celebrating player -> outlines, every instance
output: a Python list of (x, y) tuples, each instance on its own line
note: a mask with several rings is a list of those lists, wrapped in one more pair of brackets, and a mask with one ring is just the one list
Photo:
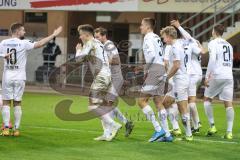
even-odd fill
[(185, 29), (181, 27), (179, 21), (175, 20), (173, 20), (172, 22), (171, 20), (171, 25), (175, 26), (180, 32), (185, 40), (187, 46), (185, 46), (186, 51), (191, 51), (192, 53), (191, 59), (190, 60), (191, 66), (188, 71), (189, 76), (190, 74), (189, 81), (190, 80), (188, 92), (188, 96), (189, 96), (188, 100), (190, 112), (190, 116), (192, 120), (193, 124), (193, 127), (192, 132), (196, 134), (199, 133), (199, 129), (201, 126), (201, 125), (198, 112), (196, 105), (196, 96), (197, 90), (202, 81), (202, 77), (201, 58), (201, 54), (205, 54), (204, 50), (198, 41), (191, 36), (191, 30), (187, 28)]
[[(95, 38), (99, 40), (100, 42), (104, 44), (104, 50), (107, 54), (109, 58), (109, 60), (111, 71), (111, 76), (112, 84), (106, 97), (107, 101), (108, 101), (110, 106), (113, 106), (121, 90), (124, 80), (122, 75), (120, 57), (117, 49), (113, 42), (107, 39), (107, 29), (100, 27), (96, 29), (95, 28), (94, 34)], [(119, 107), (115, 106), (111, 113), (112, 117), (116, 117), (117, 118), (124, 124), (126, 129), (125, 136), (128, 137), (131, 133), (134, 126), (132, 122), (126, 118), (118, 108)], [(110, 132), (107, 132), (108, 128), (104, 122), (102, 121), (103, 128), (104, 130), (104, 134), (96, 139), (97, 140), (105, 140), (107, 136), (105, 135)]]
[(190, 58), (191, 60), (191, 54), (190, 54), (184, 50), (184, 42), (181, 40), (177, 40), (177, 32), (175, 28), (171, 26), (162, 29), (161, 32), (161, 36), (163, 37), (164, 41), (167, 45), (172, 45), (172, 54), (170, 60), (170, 62), (174, 64), (173, 65), (168, 73), (167, 78), (168, 81), (172, 76), (173, 78), (174, 84), (175, 96), (180, 113), (182, 117), (182, 122), (185, 129), (185, 140), (190, 141), (194, 140), (193, 139), (190, 123), (190, 116), (188, 108), (188, 93), (189, 77), (187, 71), (190, 66), (189, 61)]
[(89, 106), (89, 110), (96, 113), (98, 115), (99, 115), (104, 125), (108, 126), (110, 133), (106, 135), (105, 139), (103, 140), (110, 141), (116, 136), (116, 135), (121, 127), (121, 125), (113, 120), (108, 113), (112, 110), (112, 109), (111, 105), (110, 107), (105, 104), (104, 105), (105, 99), (103, 98), (111, 85), (111, 73), (109, 63), (109, 59), (107, 54), (104, 50), (104, 47), (102, 43), (98, 40), (94, 38), (94, 29), (91, 25), (85, 24), (87, 25), (81, 25), (78, 27), (78, 31), (81, 39), (83, 43), (83, 47), (80, 43), (76, 47), (76, 56), (77, 60), (81, 61), (85, 59), (86, 55), (88, 57), (89, 65), (94, 76), (94, 80), (92, 84), (90, 89)]
[[(4, 62), (4, 66), (2, 86), (3, 105), (2, 110), (2, 115), (4, 126), (2, 133), (3, 136), (9, 136), (10, 134), (9, 128), (10, 116), (10, 108), (11, 102), (13, 99), (14, 113), (14, 120), (15, 118), (13, 136), (19, 136), (20, 134), (19, 130), (22, 114), (22, 108), (21, 106), (22, 96), (24, 92), (26, 76), (27, 51), (34, 49), (39, 48), (43, 46), (55, 37), (59, 35), (62, 31), (62, 27), (57, 28), (51, 35), (37, 42), (33, 42), (24, 38), (25, 33), (24, 26), (19, 23), (15, 23), (11, 25), (10, 29), (12, 36), (11, 38), (4, 40), (0, 43), (0, 47), (1, 57), (5, 57)], [(7, 57), (6, 54), (4, 54), (7, 53)]]
[[(164, 76), (165, 72), (163, 56), (163, 45), (159, 36), (153, 33), (153, 30), (155, 26), (155, 20), (151, 18), (143, 18), (140, 29), (142, 34), (144, 35), (143, 50), (145, 60), (146, 64), (144, 68), (145, 81), (141, 90), (141, 96), (138, 100), (138, 104), (149, 121), (151, 121), (155, 129), (153, 136), (149, 139), (149, 143), (155, 141), (164, 136), (167, 137), (172, 141), (172, 137), (169, 131), (167, 117), (167, 113), (162, 103), (164, 94), (164, 85), (162, 86), (160, 79)], [(158, 116), (160, 120), (163, 129), (158, 122), (152, 109), (149, 104), (149, 101), (152, 96), (155, 104), (155, 105), (158, 110)]]
[(223, 138), (229, 139), (233, 139), (232, 130), (234, 119), (234, 111), (232, 102), (233, 96), (233, 75), (232, 71), (233, 61), (233, 49), (231, 45), (225, 40), (222, 37), (224, 30), (224, 26), (220, 24), (214, 26), (212, 33), (213, 39), (208, 45), (209, 55), (209, 60), (207, 69), (205, 82), (204, 103), (205, 112), (208, 118), (209, 124), (210, 122), (210, 127), (207, 133), (208, 136), (214, 135), (217, 131), (214, 120), (213, 114), (212, 103), (211, 105), (212, 100), (215, 96), (219, 95), (219, 99), (223, 101), (226, 109), (227, 125), (227, 131)]
[[(182, 133), (178, 123), (178, 116), (179, 114), (178, 107), (175, 101), (174, 86), (173, 78), (170, 78), (168, 82), (168, 83), (172, 85), (172, 88), (170, 92), (168, 93), (167, 94), (168, 97), (164, 98), (166, 99), (164, 100), (169, 102), (168, 98), (169, 99), (173, 98), (172, 102), (168, 103), (169, 104), (164, 103), (164, 105), (166, 109), (168, 114), (169, 120), (170, 121), (172, 125), (172, 129), (171, 132), (173, 136), (181, 136)], [(166, 71), (169, 72), (173, 64), (171, 63), (170, 62), (172, 51), (172, 46), (170, 45), (166, 45), (164, 51), (164, 59)]]

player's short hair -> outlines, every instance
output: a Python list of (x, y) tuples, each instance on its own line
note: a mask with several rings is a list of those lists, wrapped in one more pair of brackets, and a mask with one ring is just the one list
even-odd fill
[(172, 26), (168, 26), (164, 28), (160, 31), (161, 37), (164, 33), (165, 34), (173, 38), (173, 39), (177, 39), (177, 30)]
[(154, 29), (156, 25), (156, 23), (155, 19), (148, 17), (147, 18), (143, 18), (143, 21), (148, 24), (151, 28), (152, 29)]
[(218, 35), (222, 36), (224, 32), (225, 28), (224, 29), (224, 25), (220, 24), (218, 24), (213, 27), (215, 33)]
[(17, 22), (12, 24), (11, 23), (10, 30), (11, 34), (16, 33), (16, 31), (22, 27), (23, 27), (23, 24)]
[(85, 25), (79, 25), (78, 28), (78, 32), (83, 31), (83, 32), (87, 32), (93, 35), (94, 35), (94, 29), (92, 25), (88, 24), (83, 24)]
[(184, 30), (188, 32), (192, 37), (193, 35), (193, 31), (188, 27), (184, 27)]
[(175, 29), (177, 33), (177, 38), (179, 39), (183, 38), (183, 37), (179, 29), (174, 26), (173, 26)]
[(94, 33), (100, 33), (101, 36), (107, 36), (108, 32), (107, 29), (106, 29), (102, 27), (98, 27), (100, 28), (96, 28), (94, 31)]

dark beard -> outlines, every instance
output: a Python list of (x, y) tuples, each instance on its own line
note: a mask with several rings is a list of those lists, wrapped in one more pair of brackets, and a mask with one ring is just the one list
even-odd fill
[(26, 38), (23, 36), (18, 39), (23, 40)]

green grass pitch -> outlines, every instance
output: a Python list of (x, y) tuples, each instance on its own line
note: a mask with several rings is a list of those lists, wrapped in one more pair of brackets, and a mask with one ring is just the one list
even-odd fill
[[(57, 118), (54, 112), (55, 105), (60, 101), (64, 99), (72, 99), (74, 102), (70, 112), (77, 113), (86, 111), (88, 99), (77, 96), (65, 96), (50, 94), (25, 93), (24, 97), (23, 106), (23, 117), (21, 127), (21, 137), (0, 137), (0, 159), (5, 160), (67, 160), (97, 160), (101, 159), (108, 160), (132, 160), (136, 159), (147, 160), (186, 160), (190, 159), (197, 160), (233, 160), (240, 159), (240, 127), (239, 122), (240, 108), (235, 107), (234, 139), (231, 141), (227, 141), (221, 138), (225, 131), (226, 125), (226, 121), (225, 110), (221, 104), (214, 104), (214, 111), (216, 126), (218, 130), (218, 134), (214, 137), (208, 138), (204, 136), (208, 127), (207, 119), (205, 117), (202, 103), (199, 103), (198, 106), (203, 127), (199, 136), (195, 136), (195, 142), (189, 142), (179, 141), (172, 143), (148, 143), (147, 141), (153, 132), (153, 128), (150, 122), (139, 120), (135, 122), (135, 128), (132, 134), (129, 138), (124, 138), (124, 127), (121, 131), (117, 138), (112, 142), (97, 142), (93, 141), (94, 137), (99, 136), (102, 132), (100, 121), (96, 119), (84, 122), (71, 122), (63, 121)], [(119, 105), (123, 113), (127, 113), (136, 119), (136, 114), (141, 113), (138, 107), (128, 107), (121, 99)]]

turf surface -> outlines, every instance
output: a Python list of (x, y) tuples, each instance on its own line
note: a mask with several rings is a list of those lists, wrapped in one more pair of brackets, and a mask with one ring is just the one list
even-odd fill
[(0, 137), (0, 155), (1, 159), (6, 160), (10, 159), (25, 160), (83, 160), (88, 159), (93, 160), (97, 159), (112, 160), (124, 159), (159, 160), (186, 160), (190, 159), (199, 160), (233, 160), (240, 159), (240, 128), (239, 124), (240, 120), (239, 116), (240, 112), (239, 108), (235, 108), (234, 140), (228, 141), (221, 138), (225, 131), (226, 125), (225, 110), (221, 104), (214, 104), (214, 111), (216, 126), (219, 132), (216, 136), (209, 138), (204, 136), (208, 127), (207, 119), (204, 114), (202, 103), (199, 103), (198, 106), (203, 127), (199, 136), (195, 136), (195, 142), (189, 142), (179, 141), (172, 143), (148, 143), (147, 141), (150, 137), (153, 131), (152, 125), (145, 121), (144, 117), (137, 107), (129, 107), (121, 100), (119, 105), (122, 111), (130, 117), (135, 120), (135, 127), (132, 135), (128, 138), (124, 138), (124, 127), (121, 131), (117, 138), (112, 142), (97, 142), (93, 141), (94, 137), (99, 136), (102, 132), (101, 125), (98, 119), (84, 122), (75, 122), (63, 121), (57, 118), (54, 111), (57, 103), (64, 99), (72, 99), (74, 102), (70, 112), (77, 113), (86, 111), (88, 99), (75, 96), (64, 96), (49, 94), (26, 93), (24, 96), (23, 107), (23, 117), (21, 127), (21, 137)]

